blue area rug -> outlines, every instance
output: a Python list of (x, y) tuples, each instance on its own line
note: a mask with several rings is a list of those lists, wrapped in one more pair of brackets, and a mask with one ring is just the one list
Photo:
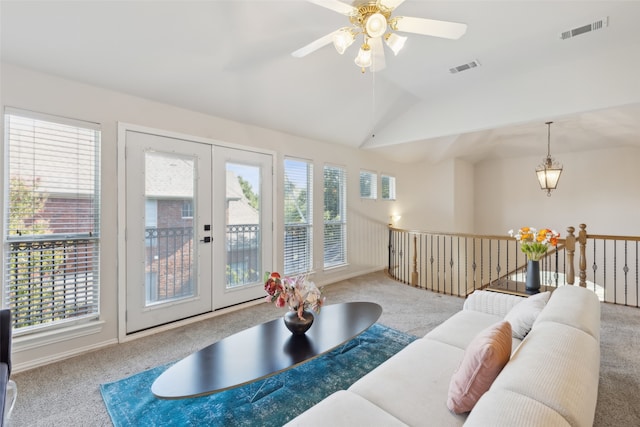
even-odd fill
[(160, 366), (112, 383), (102, 384), (100, 388), (106, 406), (114, 426), (275, 426), (281, 426), (334, 392), (348, 387), (360, 378), (417, 338), (379, 324), (375, 324), (358, 337), (320, 357), (264, 380), (204, 397), (176, 400), (163, 400), (155, 398), (149, 389), (155, 379), (172, 364)]

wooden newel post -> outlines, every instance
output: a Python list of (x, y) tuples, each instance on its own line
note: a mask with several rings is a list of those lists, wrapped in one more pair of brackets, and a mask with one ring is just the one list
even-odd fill
[(418, 277), (419, 279), (417, 268), (417, 236), (414, 235), (414, 240), (413, 261), (413, 270), (411, 276), (411, 285), (417, 287), (418, 285)]
[(580, 283), (578, 284), (582, 287), (586, 287), (586, 245), (587, 239), (586, 224), (580, 224), (579, 226), (580, 230), (578, 236), (578, 240), (580, 248), (579, 271)]
[(567, 255), (568, 270), (566, 274), (566, 280), (569, 285), (574, 285), (575, 279), (575, 269), (574, 264), (575, 246), (576, 238), (574, 234), (575, 228), (571, 226), (567, 228), (567, 236), (565, 240), (565, 244)]

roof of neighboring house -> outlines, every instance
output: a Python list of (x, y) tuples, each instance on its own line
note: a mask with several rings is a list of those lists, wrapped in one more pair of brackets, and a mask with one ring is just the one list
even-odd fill
[[(148, 155), (146, 168), (145, 181), (147, 197), (158, 199), (191, 199), (193, 195), (194, 182), (193, 161), (187, 158), (181, 159), (174, 156), (170, 157), (159, 154), (157, 155)], [(248, 200), (245, 196), (235, 173), (227, 170), (226, 177), (226, 198), (228, 205), (228, 224), (257, 224), (259, 220), (259, 212), (250, 205)]]
[(228, 206), (227, 217), (227, 222), (229, 225), (244, 224), (259, 224), (259, 212), (254, 208), (250, 204), (243, 192), (238, 179), (235, 173), (231, 171), (227, 171), (226, 179), (227, 181), (227, 202)]
[(150, 152), (146, 154), (145, 175), (145, 192), (148, 198), (172, 198), (189, 199), (193, 197), (194, 189), (194, 161), (190, 158), (181, 158), (174, 154), (169, 157), (162, 153), (156, 153)]

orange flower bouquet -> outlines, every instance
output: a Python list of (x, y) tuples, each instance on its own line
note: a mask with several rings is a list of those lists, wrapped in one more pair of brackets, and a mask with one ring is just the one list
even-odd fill
[(542, 229), (538, 231), (534, 228), (528, 227), (521, 227), (515, 234), (513, 230), (508, 230), (508, 234), (520, 242), (521, 251), (526, 255), (528, 260), (539, 261), (546, 253), (550, 245), (551, 246), (556, 247), (560, 234), (554, 230), (548, 229)]

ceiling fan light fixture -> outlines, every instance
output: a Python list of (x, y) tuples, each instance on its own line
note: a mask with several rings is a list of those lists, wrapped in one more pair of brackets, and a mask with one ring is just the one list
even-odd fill
[(402, 16), (398, 17), (392, 16), (396, 8), (406, 0), (351, 0), (351, 4), (347, 4), (345, 0), (307, 0), (313, 3), (347, 16), (352, 26), (339, 28), (323, 36), (292, 53), (294, 57), (301, 58), (327, 45), (332, 43), (337, 52), (342, 55), (359, 35), (363, 35), (364, 42), (355, 60), (356, 64), (361, 68), (363, 73), (369, 68), (371, 72), (376, 72), (386, 68), (384, 43), (397, 55), (403, 47), (407, 37), (395, 35), (396, 31), (450, 39), (457, 39), (466, 32), (467, 24), (432, 19)]
[(387, 33), (384, 37), (385, 42), (389, 48), (393, 51), (394, 55), (397, 55), (404, 46), (404, 45), (408, 37), (400, 36), (394, 33)]
[(334, 34), (333, 41), (332, 39), (335, 48), (338, 53), (342, 55), (351, 44), (353, 44), (355, 40), (355, 36), (350, 28), (343, 28)]
[(363, 69), (372, 66), (372, 54), (370, 46), (365, 42), (361, 47), (357, 56), (354, 61), (357, 66)]
[(387, 19), (382, 13), (378, 12), (372, 14), (366, 19), (365, 28), (367, 35), (372, 38), (380, 37), (386, 32), (387, 26)]

